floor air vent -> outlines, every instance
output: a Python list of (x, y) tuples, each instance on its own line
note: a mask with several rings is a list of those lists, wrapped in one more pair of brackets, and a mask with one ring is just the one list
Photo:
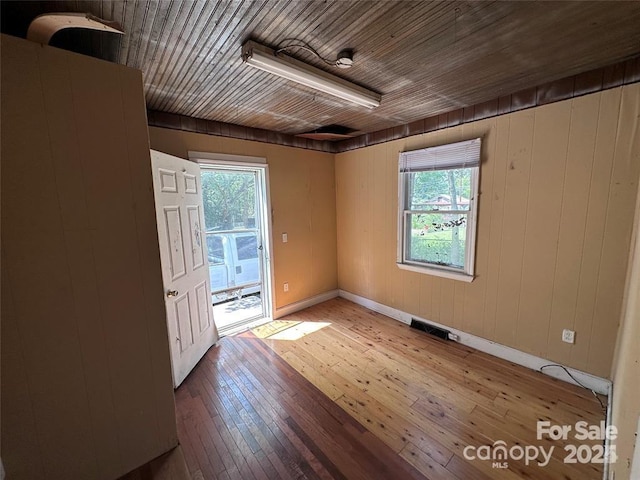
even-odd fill
[(415, 319), (412, 319), (410, 325), (411, 327), (425, 332), (433, 336), (443, 339), (448, 340), (451, 332), (447, 330), (437, 327)]

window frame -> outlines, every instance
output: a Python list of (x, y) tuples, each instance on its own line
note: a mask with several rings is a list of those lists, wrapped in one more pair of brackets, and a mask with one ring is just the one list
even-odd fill
[[(475, 277), (475, 255), (477, 235), (477, 221), (480, 169), (479, 164), (467, 167), (460, 165), (440, 169), (444, 171), (467, 168), (471, 171), (471, 194), (469, 210), (445, 211), (449, 213), (462, 213), (467, 215), (467, 232), (465, 240), (465, 257), (464, 268), (460, 269), (453, 267), (426, 262), (415, 261), (407, 258), (407, 220), (409, 215), (423, 213), (435, 213), (431, 210), (413, 210), (405, 208), (411, 203), (408, 197), (411, 172), (402, 170), (402, 153), (398, 162), (398, 204), (397, 227), (397, 249), (396, 264), (400, 269), (467, 282), (472, 282)], [(438, 213), (443, 213), (441, 209)]]

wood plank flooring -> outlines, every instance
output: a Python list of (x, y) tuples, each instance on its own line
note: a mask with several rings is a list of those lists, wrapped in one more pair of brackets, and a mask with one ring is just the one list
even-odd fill
[[(600, 479), (603, 471), (599, 464), (564, 464), (564, 445), (571, 442), (536, 440), (536, 420), (548, 420), (555, 424), (573, 424), (580, 419), (595, 424), (604, 419), (599, 404), (590, 392), (451, 342), (439, 341), (398, 322), (339, 298), (291, 315), (255, 332), (263, 339), (250, 332), (224, 339), (210, 351), (176, 392), (179, 437), (193, 479), (275, 479), (279, 478), (396, 479)], [(507, 469), (492, 468), (491, 461), (465, 460), (463, 453), (465, 446), (493, 445), (498, 439), (506, 442), (508, 448), (517, 445), (555, 446), (550, 463), (545, 467), (509, 459)]]
[(119, 480), (190, 480), (191, 476), (187, 468), (181, 446), (179, 444), (177, 447), (129, 473), (119, 478)]

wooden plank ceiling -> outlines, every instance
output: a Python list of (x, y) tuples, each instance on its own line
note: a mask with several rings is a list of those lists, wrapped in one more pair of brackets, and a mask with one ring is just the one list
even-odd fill
[[(51, 43), (122, 63), (143, 70), (148, 109), (291, 134), (310, 131), (333, 123), (354, 129), (356, 134), (380, 130), (482, 102), (540, 84), (623, 60), (640, 53), (640, 2), (487, 2), (242, 0), (194, 1), (100, 1), (28, 2), (2, 2), (2, 32), (25, 37), (27, 25), (38, 13), (62, 11), (89, 12), (102, 18), (119, 22), (126, 32), (122, 38), (99, 32), (60, 32)], [(372, 110), (351, 104), (243, 65), (240, 55), (241, 43), (250, 38), (275, 48), (290, 39), (306, 41), (323, 56), (334, 58), (341, 49), (350, 48), (356, 52), (353, 68), (332, 72), (382, 94), (382, 106)], [(292, 55), (317, 67), (328, 70), (332, 69), (305, 50), (294, 50)]]

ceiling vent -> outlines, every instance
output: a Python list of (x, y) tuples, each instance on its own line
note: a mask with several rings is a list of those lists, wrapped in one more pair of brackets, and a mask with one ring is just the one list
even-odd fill
[(297, 134), (296, 136), (315, 140), (323, 140), (334, 141), (352, 137), (356, 135), (357, 130), (347, 127), (333, 124), (333, 125), (324, 126), (309, 132)]

